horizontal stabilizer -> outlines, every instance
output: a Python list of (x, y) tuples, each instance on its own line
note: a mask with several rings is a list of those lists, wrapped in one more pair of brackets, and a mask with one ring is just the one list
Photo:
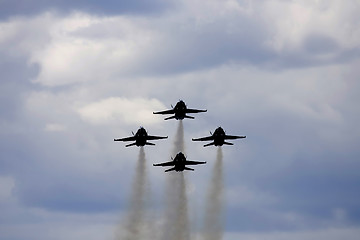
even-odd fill
[(194, 169), (187, 167), (183, 168), (186, 170), (189, 170), (194, 171)]
[(186, 115), (185, 114), (184, 118), (193, 119), (194, 119), (194, 117)]
[(174, 171), (176, 169), (174, 168), (176, 167), (165, 170), (165, 172)]
[(170, 117), (163, 119), (165, 120), (174, 119), (175, 117), (176, 116), (172, 116)]
[(124, 147), (127, 147), (136, 145), (136, 141), (135, 143), (129, 144)]
[(224, 143), (224, 144), (229, 145), (235, 145), (233, 143), (225, 142)]
[(145, 145), (156, 145), (154, 143), (146, 142)]
[(213, 143), (205, 144), (204, 147), (210, 146), (215, 144), (215, 142), (211, 142)]

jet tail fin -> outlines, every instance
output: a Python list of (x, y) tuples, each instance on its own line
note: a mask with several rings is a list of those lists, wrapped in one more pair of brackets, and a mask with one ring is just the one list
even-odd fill
[(235, 145), (233, 143), (225, 142), (224, 143), (224, 144), (229, 145)]
[(175, 167), (165, 170), (165, 172), (174, 171), (175, 169)]
[(204, 147), (210, 146), (215, 144), (215, 142), (211, 142), (213, 143), (205, 144)]
[(184, 118), (194, 119), (194, 117), (186, 115), (185, 114)]
[(189, 170), (194, 171), (194, 169), (187, 167), (183, 168), (186, 170)]
[(124, 147), (127, 147), (136, 145), (136, 141), (135, 143), (129, 144)]
[(146, 142), (145, 145), (156, 145), (154, 143)]

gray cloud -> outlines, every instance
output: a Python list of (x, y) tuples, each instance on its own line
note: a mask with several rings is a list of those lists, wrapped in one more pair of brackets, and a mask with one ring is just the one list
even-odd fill
[(170, 7), (171, 5), (170, 1), (157, 0), (147, 0), (139, 2), (137, 1), (119, 1), (109, 0), (100, 2), (96, 1), (86, 1), (82, 0), (74, 2), (67, 0), (44, 1), (44, 0), (29, 1), (23, 0), (15, 1), (6, 0), (1, 2), (0, 7), (0, 19), (5, 19), (14, 16), (29, 16), (41, 13), (45, 11), (54, 10), (66, 13), (73, 11), (81, 11), (90, 12), (96, 14), (105, 15), (128, 14), (152, 14), (161, 12)]

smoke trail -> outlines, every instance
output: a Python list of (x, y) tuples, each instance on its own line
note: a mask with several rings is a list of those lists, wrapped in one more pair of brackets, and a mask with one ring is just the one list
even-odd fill
[[(118, 239), (134, 240), (140, 239), (141, 234), (144, 227), (145, 199), (146, 175), (145, 152), (142, 146), (139, 153), (137, 165), (132, 187), (132, 191), (130, 200), (130, 204), (127, 217), (126, 217), (124, 229), (125, 231), (119, 234), (118, 232), (117, 240)], [(125, 234), (125, 236), (121, 237), (122, 234)]]
[[(189, 224), (187, 200), (186, 189), (186, 183), (183, 172), (179, 173), (172, 172), (169, 173), (167, 178), (166, 195), (166, 203), (167, 205), (165, 215), (165, 220), (163, 240), (186, 240), (190, 239), (190, 235)], [(174, 143), (173, 153), (174, 157), (179, 151), (183, 152), (185, 148), (184, 141), (184, 130), (182, 121), (179, 121)]]
[(180, 120), (178, 126), (175, 138), (174, 145), (173, 153), (174, 157), (179, 151), (183, 152), (185, 151), (184, 134), (184, 129), (182, 120)]
[(208, 191), (205, 213), (204, 226), (203, 239), (210, 240), (218, 240), (222, 239), (223, 231), (223, 196), (224, 192), (223, 187), (223, 158), (222, 149), (223, 148), (219, 147), (217, 152), (217, 156), (215, 165), (212, 174), (210, 185)]

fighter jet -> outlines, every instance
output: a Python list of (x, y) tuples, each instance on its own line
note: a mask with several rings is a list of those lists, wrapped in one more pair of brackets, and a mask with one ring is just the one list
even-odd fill
[(195, 161), (187, 161), (185, 155), (181, 152), (179, 152), (173, 160), (169, 162), (161, 163), (157, 164), (153, 164), (153, 166), (163, 166), (161, 167), (169, 166), (173, 166), (175, 167), (165, 170), (165, 172), (174, 171), (174, 170), (178, 172), (180, 171), (189, 170), (194, 171), (194, 169), (186, 167), (186, 165), (191, 165), (204, 164), (207, 162)]
[(181, 120), (185, 118), (194, 119), (194, 117), (186, 115), (188, 113), (192, 113), (207, 112), (207, 110), (189, 109), (184, 102), (185, 101), (180, 100), (176, 105), (175, 107), (171, 106), (173, 109), (157, 112), (153, 112), (153, 114), (174, 114), (174, 116), (168, 117), (163, 120), (167, 120), (172, 119)]
[(226, 135), (224, 130), (220, 127), (219, 127), (214, 131), (213, 135), (210, 131), (211, 136), (201, 138), (191, 139), (194, 141), (214, 141), (212, 142), (204, 145), (204, 147), (212, 145), (218, 146), (222, 146), (224, 144), (229, 145), (233, 145), (233, 143), (226, 142), (225, 140), (231, 139), (246, 138), (246, 136), (238, 136)]
[(116, 139), (113, 140), (116, 141), (134, 141), (136, 142), (127, 145), (124, 147), (134, 146), (134, 145), (138, 146), (151, 145), (156, 145), (153, 143), (148, 142), (148, 140), (155, 140), (169, 138), (166, 136), (167, 137), (155, 136), (151, 136), (147, 134), (146, 130), (142, 127), (140, 127), (136, 133), (135, 135), (133, 132), (133, 136), (124, 138)]

